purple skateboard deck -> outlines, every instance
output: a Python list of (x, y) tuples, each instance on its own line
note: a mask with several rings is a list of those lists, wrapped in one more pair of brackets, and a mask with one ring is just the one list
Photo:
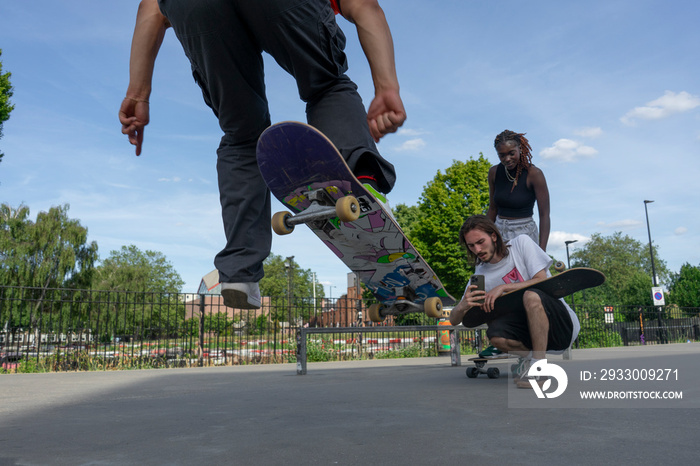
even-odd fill
[(327, 247), (353, 271), (383, 306), (381, 316), (421, 311), (415, 306), (402, 310), (400, 304), (407, 302), (420, 305), (430, 298), (438, 298), (443, 305), (452, 305), (456, 301), (446, 291), (436, 275), (405, 236), (391, 215), (384, 211), (382, 206), (355, 177), (331, 141), (313, 127), (300, 122), (281, 122), (265, 130), (257, 143), (257, 158), (261, 173), (272, 194), (296, 215), (302, 214), (313, 205), (312, 199), (322, 198), (321, 204), (332, 206), (336, 201), (349, 195), (357, 199), (361, 211), (358, 220), (346, 222), (340, 220), (337, 215), (305, 222)]

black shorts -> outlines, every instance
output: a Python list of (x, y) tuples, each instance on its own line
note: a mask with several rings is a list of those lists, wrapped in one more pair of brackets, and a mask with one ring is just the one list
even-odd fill
[[(561, 301), (539, 290), (532, 289), (540, 298), (549, 322), (549, 327), (547, 351), (563, 351), (570, 346), (573, 333), (573, 324), (567, 308)], [(532, 350), (532, 343), (525, 309), (522, 307), (502, 317), (488, 323), (487, 338), (500, 337), (521, 342), (526, 347)]]

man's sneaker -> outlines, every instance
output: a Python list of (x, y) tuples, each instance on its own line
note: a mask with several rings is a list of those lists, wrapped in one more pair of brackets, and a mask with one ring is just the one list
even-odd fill
[(524, 377), (529, 369), (530, 365), (530, 361), (527, 359), (522, 357), (518, 359), (517, 363), (513, 365), (512, 370), (513, 379), (515, 383), (518, 383), (522, 377)]
[(533, 376), (525, 375), (519, 379), (516, 383), (517, 388), (522, 389), (533, 389), (532, 381), (538, 384), (541, 389), (548, 379), (548, 377), (544, 376)]
[(221, 288), (221, 293), (225, 306), (237, 309), (257, 309), (261, 307), (261, 298), (259, 286), (257, 282), (248, 282), (246, 283), (222, 283)]
[(494, 359), (501, 358), (507, 358), (509, 354), (503, 352), (497, 348), (493, 346), (489, 346), (478, 354), (480, 358)]

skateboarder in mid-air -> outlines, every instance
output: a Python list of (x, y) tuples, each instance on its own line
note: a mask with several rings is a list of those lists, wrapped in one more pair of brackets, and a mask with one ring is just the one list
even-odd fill
[[(140, 155), (144, 128), (149, 122), (149, 99), (155, 60), (167, 28), (172, 27), (191, 63), (194, 78), (201, 88), (205, 102), (214, 112), (224, 133), (217, 151), (217, 169), (226, 245), (215, 259), (225, 305), (237, 308), (259, 308), (261, 304), (258, 282), (263, 276), (263, 261), (269, 255), (271, 244), (270, 217), (270, 193), (260, 175), (256, 161), (256, 144), (261, 132), (271, 124), (265, 91), (262, 51), (268, 52), (296, 80), (300, 97), (305, 102), (308, 123), (321, 131), (334, 143), (357, 178), (379, 192), (388, 194), (395, 181), (394, 166), (379, 155), (375, 144), (381, 137), (398, 129), (406, 119), (395, 69), (392, 37), (382, 9), (376, 0), (211, 0), (193, 2), (189, 0), (142, 0), (138, 12), (131, 50), (129, 85), (119, 113), (122, 130)], [(334, 12), (341, 14), (356, 26), (359, 39), (370, 66), (376, 95), (366, 112), (355, 84), (346, 75), (345, 36), (336, 23)]]
[[(494, 223), (484, 215), (475, 215), (466, 220), (459, 233), (460, 243), (467, 248), (468, 254), (475, 264), (475, 274), (484, 275), (485, 291), (478, 291), (474, 285), (467, 286), (463, 298), (451, 312), (450, 321), (452, 325), (459, 325), (470, 312), (491, 312), (496, 299), (503, 294), (543, 280), (550, 276), (549, 271), (552, 260), (528, 235), (517, 236), (506, 245)], [(530, 366), (546, 356), (546, 351), (560, 352), (566, 350), (577, 337), (580, 327), (577, 316), (563, 300), (554, 298), (539, 290), (534, 289), (524, 292), (522, 307), (494, 320), (488, 322), (487, 335), (491, 344), (503, 352), (520, 356), (516, 376), (518, 388), (532, 388), (527, 373)], [(541, 386), (545, 381), (536, 379)]]

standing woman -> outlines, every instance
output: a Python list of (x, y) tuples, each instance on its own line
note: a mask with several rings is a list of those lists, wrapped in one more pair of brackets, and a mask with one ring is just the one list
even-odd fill
[[(497, 226), (503, 237), (507, 241), (521, 234), (527, 234), (546, 252), (550, 229), (550, 210), (549, 193), (543, 171), (532, 164), (531, 146), (523, 133), (516, 133), (506, 129), (495, 138), (494, 145), (501, 163), (490, 168), (488, 176), (490, 203), (487, 215)], [(533, 217), (535, 201), (537, 203), (539, 218), (539, 233)]]

